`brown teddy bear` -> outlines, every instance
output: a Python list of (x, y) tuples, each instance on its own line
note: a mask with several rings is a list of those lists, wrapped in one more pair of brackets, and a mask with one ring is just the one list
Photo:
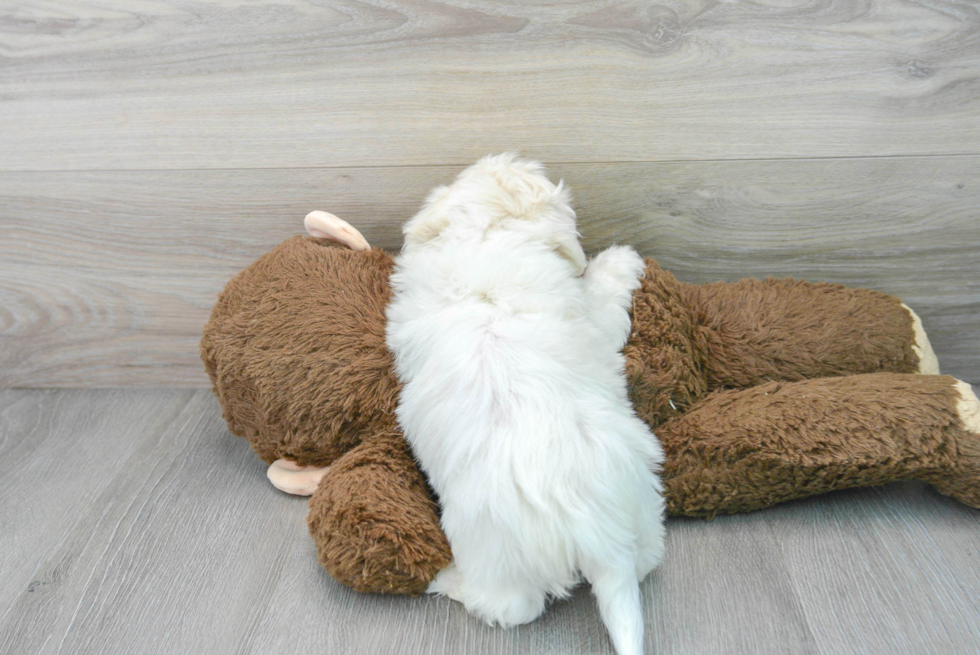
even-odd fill
[[(802, 281), (769, 279), (698, 285), (681, 283), (649, 259), (641, 288), (634, 293), (632, 333), (625, 350), (629, 385), (636, 412), (653, 427), (667, 455), (662, 475), (670, 514), (706, 517), (761, 508), (778, 502), (837, 489), (913, 479), (929, 482), (943, 493), (980, 508), (980, 403), (968, 384), (941, 374), (918, 317), (897, 299), (879, 292)], [(306, 218), (311, 237), (293, 237), (267, 253), (229, 282), (214, 307), (201, 344), (201, 354), (231, 432), (248, 439), (256, 453), (270, 465), (269, 478), (284, 491), (312, 495), (308, 523), (323, 566), (336, 579), (360, 591), (419, 594), (452, 557), (440, 525), (437, 506), (401, 435), (394, 414), (399, 388), (385, 344), (385, 309), (393, 257), (369, 246), (354, 228), (327, 213), (315, 212)]]

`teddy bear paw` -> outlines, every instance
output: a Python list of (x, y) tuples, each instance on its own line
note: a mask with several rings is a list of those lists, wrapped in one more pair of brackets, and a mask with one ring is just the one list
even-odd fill
[(957, 402), (956, 409), (962, 429), (959, 434), (956, 444), (956, 465), (953, 470), (936, 479), (933, 483), (940, 492), (953, 497), (967, 505), (980, 509), (980, 401), (969, 384), (958, 380), (954, 386), (959, 395)]
[(919, 360), (917, 373), (936, 375), (940, 374), (940, 370), (938, 360), (932, 348), (921, 321), (918, 315), (907, 305), (902, 302), (902, 307), (908, 311), (912, 319), (912, 327), (914, 338), (912, 348)]

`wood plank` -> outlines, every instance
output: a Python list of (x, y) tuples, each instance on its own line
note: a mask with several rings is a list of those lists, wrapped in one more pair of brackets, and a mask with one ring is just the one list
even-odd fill
[[(0, 563), (0, 653), (163, 653), (184, 652), (282, 654), (298, 652), (396, 654), (613, 653), (588, 588), (580, 587), (569, 600), (554, 603), (540, 620), (511, 630), (487, 627), (448, 599), (397, 597), (356, 593), (332, 580), (319, 566), (305, 526), (306, 501), (271, 489), (261, 464), (243, 441), (227, 433), (210, 393), (166, 390), (7, 390), (0, 394)], [(980, 646), (980, 540), (976, 512), (916, 482), (848, 491), (787, 503), (767, 510), (708, 521), (681, 518), (668, 521), (667, 560), (643, 585), (648, 651), (667, 654), (902, 653), (975, 652)], [(39, 495), (35, 480), (47, 472), (55, 483)]]
[(863, 3), (709, 2), (622, 2), (498, 3), (487, 0), (400, 0), (386, 2), (284, 0), (268, 6), (247, 2), (135, 3), (123, 1), (51, 3), (33, 0), (0, 8), (4, 57), (0, 88), (0, 170), (162, 169), (466, 164), (486, 152), (520, 149), (549, 161), (584, 162), (980, 153), (980, 24), (973, 6), (952, 0), (914, 4), (875, 0)]
[[(588, 587), (580, 586), (569, 600), (552, 603), (545, 614), (533, 623), (508, 630), (490, 627), (466, 613), (461, 605), (443, 598), (424, 597), (417, 599), (359, 594), (334, 582), (319, 569), (308, 547), (299, 547), (291, 553), (269, 609), (248, 637), (246, 653), (283, 653), (301, 642), (320, 652), (425, 655), (468, 653), (523, 653), (614, 654)], [(779, 546), (765, 527), (733, 520), (710, 523), (692, 520), (668, 522), (667, 561), (642, 584), (648, 653), (733, 653), (777, 655), (818, 652), (789, 573), (785, 570)], [(311, 613), (312, 609), (331, 620), (295, 622), (295, 617)]]
[(800, 598), (800, 602), (821, 652), (934, 653), (967, 653), (980, 649), (980, 625), (976, 600), (980, 587), (980, 534), (977, 511), (940, 494), (922, 483), (901, 483), (882, 488), (847, 491), (780, 506), (754, 516), (765, 517)]
[(118, 470), (139, 451), (146, 440), (167, 439), (171, 425), (193, 394), (189, 391), (18, 391), (0, 391), (0, 496), (3, 500), (0, 519), (0, 617), (18, 596), (43, 592), (62, 583), (64, 570), (39, 571), (41, 563), (66, 547), (65, 535), (105, 496)]
[[(208, 384), (197, 355), (197, 342), (212, 305), (224, 283), (261, 254), (301, 229), (302, 217), (313, 208), (328, 209), (354, 223), (376, 247), (399, 248), (401, 222), (412, 215), (431, 186), (450, 181), (459, 167), (409, 167), (298, 170), (6, 173), (0, 183), (0, 387), (91, 387), (125, 385), (199, 387)], [(553, 166), (553, 178), (564, 177), (575, 195), (585, 247), (593, 251), (616, 242), (632, 244), (686, 281), (734, 280), (744, 276), (792, 276), (876, 288), (902, 297), (919, 312), (945, 371), (973, 382), (980, 378), (980, 157), (960, 157), (677, 163), (566, 164)]]
[[(0, 653), (83, 653), (228, 652), (257, 617), (282, 571), (282, 556), (294, 541), (309, 541), (305, 526), (305, 504), (269, 488), (262, 464), (243, 441), (228, 434), (211, 392), (129, 391), (55, 392), (68, 399), (69, 407), (52, 407), (55, 418), (41, 433), (25, 435), (28, 446), (40, 443), (39, 435), (53, 443), (73, 439), (104, 452), (122, 451), (111, 466), (77, 469), (72, 483), (84, 496), (70, 522), (26, 524), (20, 531), (30, 538), (26, 543), (4, 532), (4, 549), (19, 550), (42, 538), (56, 547), (18, 554), (35, 558), (30, 585), (20, 584), (10, 590), (17, 593), (0, 607)], [(24, 457), (34, 469), (48, 464), (50, 455), (39, 447)], [(25, 475), (11, 483), (18, 499), (34, 491)], [(105, 431), (98, 418), (110, 414), (125, 428)], [(179, 413), (159, 401), (180, 395)], [(101, 399), (107, 394), (128, 401), (128, 407)], [(146, 408), (146, 399), (155, 399), (167, 412)], [(66, 421), (81, 410), (86, 415), (79, 421)], [(149, 417), (155, 429), (141, 430)]]

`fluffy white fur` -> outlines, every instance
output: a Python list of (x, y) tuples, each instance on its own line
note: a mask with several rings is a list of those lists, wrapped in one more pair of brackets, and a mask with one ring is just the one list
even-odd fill
[(574, 214), (566, 190), (549, 182), (539, 164), (504, 155), (485, 158), (462, 173), (452, 185), (433, 190), (419, 214), (404, 226), (406, 242), (391, 279), (394, 295), (387, 312), (387, 339), (403, 386), (397, 415), (408, 441), (441, 501), (443, 525), (455, 562), (437, 575), (428, 591), (448, 595), (488, 622), (508, 626), (530, 622), (543, 612), (547, 597), (565, 597), (583, 576), (591, 583), (603, 620), (620, 655), (642, 653), (643, 625), (639, 583), (661, 560), (664, 541), (662, 486), (655, 472), (664, 458), (659, 442), (633, 411), (627, 392), (621, 350), (629, 334), (631, 297), (645, 266), (632, 248), (614, 246), (587, 263), (577, 237)]

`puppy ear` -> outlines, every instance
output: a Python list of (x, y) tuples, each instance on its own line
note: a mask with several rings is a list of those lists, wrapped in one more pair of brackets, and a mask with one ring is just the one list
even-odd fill
[(346, 222), (332, 214), (321, 211), (314, 211), (305, 216), (304, 225), (308, 233), (313, 237), (330, 239), (341, 243), (356, 251), (369, 250), (370, 246), (361, 233)]
[(579, 241), (577, 232), (573, 230), (569, 233), (562, 233), (555, 241), (554, 246), (558, 254), (573, 264), (576, 275), (582, 275), (586, 269), (587, 263), (587, 259)]
[(575, 214), (571, 207), (571, 195), (561, 179), (555, 190), (553, 203), (558, 207), (559, 222), (554, 239), (553, 246), (560, 255), (574, 265), (577, 276), (583, 274), (587, 265), (587, 259), (579, 240), (579, 235), (576, 228), (576, 219)]
[(446, 210), (445, 201), (451, 189), (447, 186), (439, 186), (432, 190), (427, 197), (420, 211), (404, 225), (403, 230), (406, 245), (420, 245), (433, 240), (449, 225), (449, 216)]

